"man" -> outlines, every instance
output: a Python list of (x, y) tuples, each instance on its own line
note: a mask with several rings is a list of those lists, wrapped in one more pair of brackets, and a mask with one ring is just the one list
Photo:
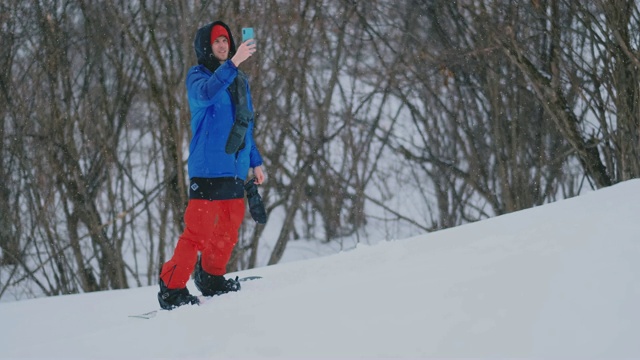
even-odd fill
[(190, 69), (187, 75), (186, 83), (191, 116), (192, 137), (188, 165), (190, 184), (189, 202), (184, 216), (185, 229), (178, 241), (172, 258), (163, 265), (160, 274), (158, 299), (162, 308), (168, 309), (187, 304), (198, 304), (198, 298), (189, 293), (186, 284), (195, 267), (195, 285), (204, 295), (209, 296), (239, 290), (240, 284), (235, 279), (225, 279), (226, 267), (234, 247), (238, 240), (238, 231), (245, 214), (244, 183), (252, 167), (256, 184), (261, 184), (265, 177), (262, 168), (262, 158), (253, 139), (253, 111), (247, 77), (237, 68), (257, 50), (254, 40), (248, 40), (236, 49), (229, 27), (219, 20), (200, 28), (197, 32), (194, 44), (199, 64)]

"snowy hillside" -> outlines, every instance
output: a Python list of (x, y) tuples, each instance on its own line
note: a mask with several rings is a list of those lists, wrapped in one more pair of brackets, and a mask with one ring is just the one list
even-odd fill
[(200, 306), (185, 307), (145, 320), (127, 317), (157, 308), (156, 287), (59, 297), (0, 304), (0, 359), (29, 357), (44, 358), (139, 358), (286, 357), (470, 357), (493, 358), (520, 357), (640, 357), (640, 181), (636, 180), (572, 199), (432, 234), (357, 249), (332, 256), (246, 271), (238, 275), (262, 275), (263, 279), (245, 283), (242, 292), (223, 296)]

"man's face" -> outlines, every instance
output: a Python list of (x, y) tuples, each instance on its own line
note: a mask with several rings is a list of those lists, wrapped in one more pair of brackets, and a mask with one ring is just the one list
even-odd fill
[(221, 36), (214, 40), (211, 46), (212, 46), (212, 50), (213, 54), (218, 60), (222, 62), (228, 60), (229, 50), (229, 44), (225, 36)]

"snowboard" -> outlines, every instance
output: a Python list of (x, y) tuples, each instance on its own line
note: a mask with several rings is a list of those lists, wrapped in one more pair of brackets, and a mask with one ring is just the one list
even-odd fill
[[(129, 315), (130, 318), (147, 319), (151, 319), (157, 316), (159, 312), (170, 311), (172, 310), (161, 309), (161, 308), (152, 311), (140, 314), (133, 315)], [(239, 278), (238, 281), (243, 282), (255, 280), (263, 278), (260, 276), (246, 276), (248, 277)], [(208, 297), (204, 296), (198, 296), (199, 301), (201, 305), (207, 302), (216, 297), (217, 296), (212, 296)]]

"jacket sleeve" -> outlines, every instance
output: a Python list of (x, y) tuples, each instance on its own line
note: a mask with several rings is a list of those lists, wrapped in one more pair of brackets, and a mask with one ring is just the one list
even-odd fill
[(255, 141), (253, 138), (253, 126), (251, 126), (251, 134), (250, 134), (252, 138), (251, 144), (252, 144), (250, 152), (250, 168), (254, 168), (263, 164), (263, 160), (261, 155), (258, 149)]
[(193, 67), (188, 73), (186, 81), (188, 96), (192, 106), (202, 107), (210, 105), (215, 96), (228, 88), (238, 74), (238, 70), (230, 59), (223, 63), (210, 75), (205, 72), (202, 66)]
[[(254, 168), (263, 164), (263, 160), (255, 141), (253, 137), (253, 131), (255, 123), (255, 115), (254, 116), (254, 120), (251, 124), (249, 134), (251, 137), (250, 164), (250, 168)], [(251, 96), (248, 81), (247, 82), (247, 99), (248, 105), (250, 110), (255, 114), (254, 110), (253, 108)]]

